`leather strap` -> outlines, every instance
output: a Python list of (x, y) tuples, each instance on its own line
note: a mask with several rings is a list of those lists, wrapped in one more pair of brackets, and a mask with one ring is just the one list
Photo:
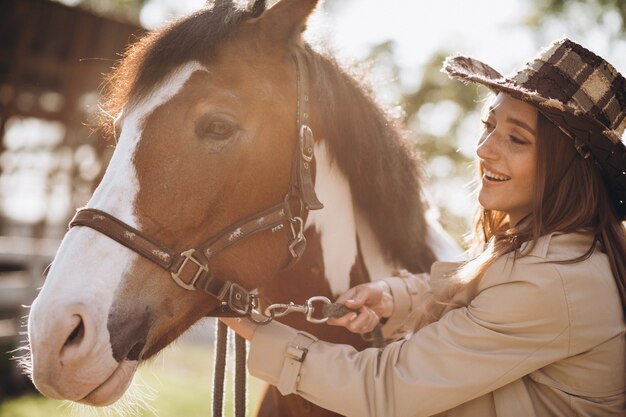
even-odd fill
[(314, 138), (313, 133), (310, 127), (310, 98), (309, 94), (310, 90), (308, 70), (304, 62), (304, 58), (301, 53), (294, 53), (294, 59), (298, 76), (297, 87), (297, 117), (298, 139), (298, 148), (294, 154), (296, 159), (292, 168), (296, 168), (296, 181), (291, 181), (298, 186), (298, 191), (306, 209), (309, 210), (315, 210), (323, 208), (323, 204), (318, 199), (314, 189), (311, 164), (314, 163), (314, 150), (313, 152)]
[(160, 245), (138, 230), (107, 213), (97, 209), (79, 209), (69, 224), (69, 228), (76, 226), (87, 226), (104, 234), (121, 244), (131, 249), (169, 271), (174, 258), (173, 251)]
[(287, 203), (284, 202), (253, 217), (228, 228), (198, 247), (186, 250), (178, 254), (172, 250), (158, 243), (142, 232), (107, 213), (98, 209), (86, 208), (78, 210), (69, 224), (70, 228), (76, 226), (87, 226), (102, 233), (160, 266), (171, 274), (174, 281), (184, 288), (192, 290), (196, 288), (211, 294), (222, 301), (232, 301), (236, 310), (243, 311), (239, 301), (244, 300), (249, 301), (249, 294), (241, 287), (229, 281), (220, 280), (212, 274), (208, 266), (210, 259), (224, 249), (252, 235), (265, 230), (276, 232), (283, 229), (289, 220)]

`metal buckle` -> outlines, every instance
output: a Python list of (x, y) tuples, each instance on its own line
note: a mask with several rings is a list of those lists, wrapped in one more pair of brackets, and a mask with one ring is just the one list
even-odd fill
[[(202, 264), (193, 257), (195, 249), (191, 249), (181, 253), (180, 255), (185, 258), (183, 262), (179, 268), (177, 272), (171, 272), (172, 279), (180, 286), (185, 289), (190, 290), (196, 290), (195, 285), (202, 272), (208, 272), (208, 267)], [(180, 276), (181, 271), (184, 269), (189, 260), (199, 268), (190, 283), (187, 283), (182, 280)]]
[(293, 343), (289, 343), (285, 351), (285, 356), (289, 357), (289, 358), (301, 363), (304, 361), (308, 352), (308, 348)]
[(313, 150), (312, 146), (313, 142), (313, 133), (310, 127), (306, 124), (302, 124), (300, 128), (300, 146), (302, 159), (307, 163), (312, 161), (313, 157)]
[[(230, 308), (238, 314), (245, 315), (249, 313), (255, 307), (253, 299), (245, 288), (236, 283), (231, 283), (229, 290), (229, 294), (227, 303)], [(253, 302), (251, 304), (251, 297)]]

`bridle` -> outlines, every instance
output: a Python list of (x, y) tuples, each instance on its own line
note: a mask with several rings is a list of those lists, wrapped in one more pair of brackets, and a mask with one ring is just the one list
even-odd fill
[[(173, 281), (182, 288), (192, 291), (200, 290), (212, 295), (220, 301), (220, 306), (210, 315), (215, 316), (226, 316), (235, 315), (251, 317), (251, 313), (258, 305), (258, 295), (247, 290), (238, 283), (231, 281), (225, 281), (214, 275), (209, 265), (216, 255), (225, 249), (255, 234), (265, 231), (274, 233), (289, 227), (292, 236), (288, 248), (291, 257), (286, 268), (297, 262), (304, 252), (306, 245), (304, 226), (309, 211), (324, 208), (315, 193), (312, 172), (314, 161), (314, 137), (309, 124), (310, 83), (302, 52), (298, 51), (293, 54), (297, 77), (297, 113), (296, 124), (298, 133), (296, 146), (293, 155), (289, 187), (282, 201), (273, 207), (255, 214), (231, 226), (197, 246), (178, 253), (112, 215), (97, 209), (87, 208), (79, 209), (69, 224), (69, 228), (77, 226), (86, 226), (106, 235), (169, 272)], [(296, 207), (297, 213), (293, 212), (292, 205)]]

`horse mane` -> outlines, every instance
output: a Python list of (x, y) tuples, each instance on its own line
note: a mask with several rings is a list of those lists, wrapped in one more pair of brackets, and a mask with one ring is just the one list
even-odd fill
[(177, 67), (191, 60), (207, 62), (211, 59), (220, 43), (232, 36), (239, 23), (246, 18), (258, 16), (265, 9), (265, 1), (257, 0), (248, 8), (241, 8), (231, 0), (215, 0), (193, 14), (175, 20), (143, 37), (127, 48), (121, 61), (106, 80), (103, 88), (104, 98), (103, 108), (106, 118), (101, 121), (105, 131), (109, 130), (112, 116), (116, 116), (126, 104), (136, 102), (151, 92), (152, 88), (170, 72)]
[(348, 178), (355, 203), (365, 214), (387, 258), (414, 272), (428, 271), (435, 258), (427, 242), (426, 206), (421, 188), (422, 178), (422, 166), (409, 141), (405, 139), (398, 123), (375, 102), (370, 91), (342, 69), (334, 58), (316, 52), (307, 47), (309, 67), (312, 78), (312, 96), (318, 101), (330, 155)]
[[(435, 258), (426, 241), (425, 205), (421, 189), (421, 167), (408, 142), (404, 138), (398, 125), (372, 98), (369, 92), (341, 68), (333, 58), (319, 54), (307, 46), (307, 59), (313, 83), (312, 97), (320, 103), (321, 119), (326, 130), (330, 154), (348, 178), (356, 205), (364, 212), (387, 257), (414, 272), (428, 271)], [(104, 131), (111, 131), (111, 117), (119, 114), (124, 105), (135, 103), (151, 92), (152, 88), (172, 70), (191, 60), (210, 61), (220, 43), (232, 36), (241, 20), (260, 15), (265, 10), (265, 0), (256, 0), (245, 8), (239, 7), (231, 0), (217, 0), (195, 13), (177, 20), (143, 37), (127, 49), (121, 62), (107, 79), (104, 88), (103, 118), (101, 125)]]

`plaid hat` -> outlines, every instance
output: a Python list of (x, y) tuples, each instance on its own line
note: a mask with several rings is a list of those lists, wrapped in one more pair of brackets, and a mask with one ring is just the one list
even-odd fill
[(622, 220), (626, 220), (626, 146), (622, 140), (626, 124), (626, 79), (607, 61), (569, 39), (562, 39), (554, 42), (521, 69), (506, 78), (489, 66), (472, 58), (461, 56), (448, 57), (444, 62), (442, 71), (455, 78), (468, 82), (475, 82), (486, 86), (495, 92), (503, 92), (534, 105), (573, 140), (576, 148), (583, 157), (593, 156), (599, 167)]

